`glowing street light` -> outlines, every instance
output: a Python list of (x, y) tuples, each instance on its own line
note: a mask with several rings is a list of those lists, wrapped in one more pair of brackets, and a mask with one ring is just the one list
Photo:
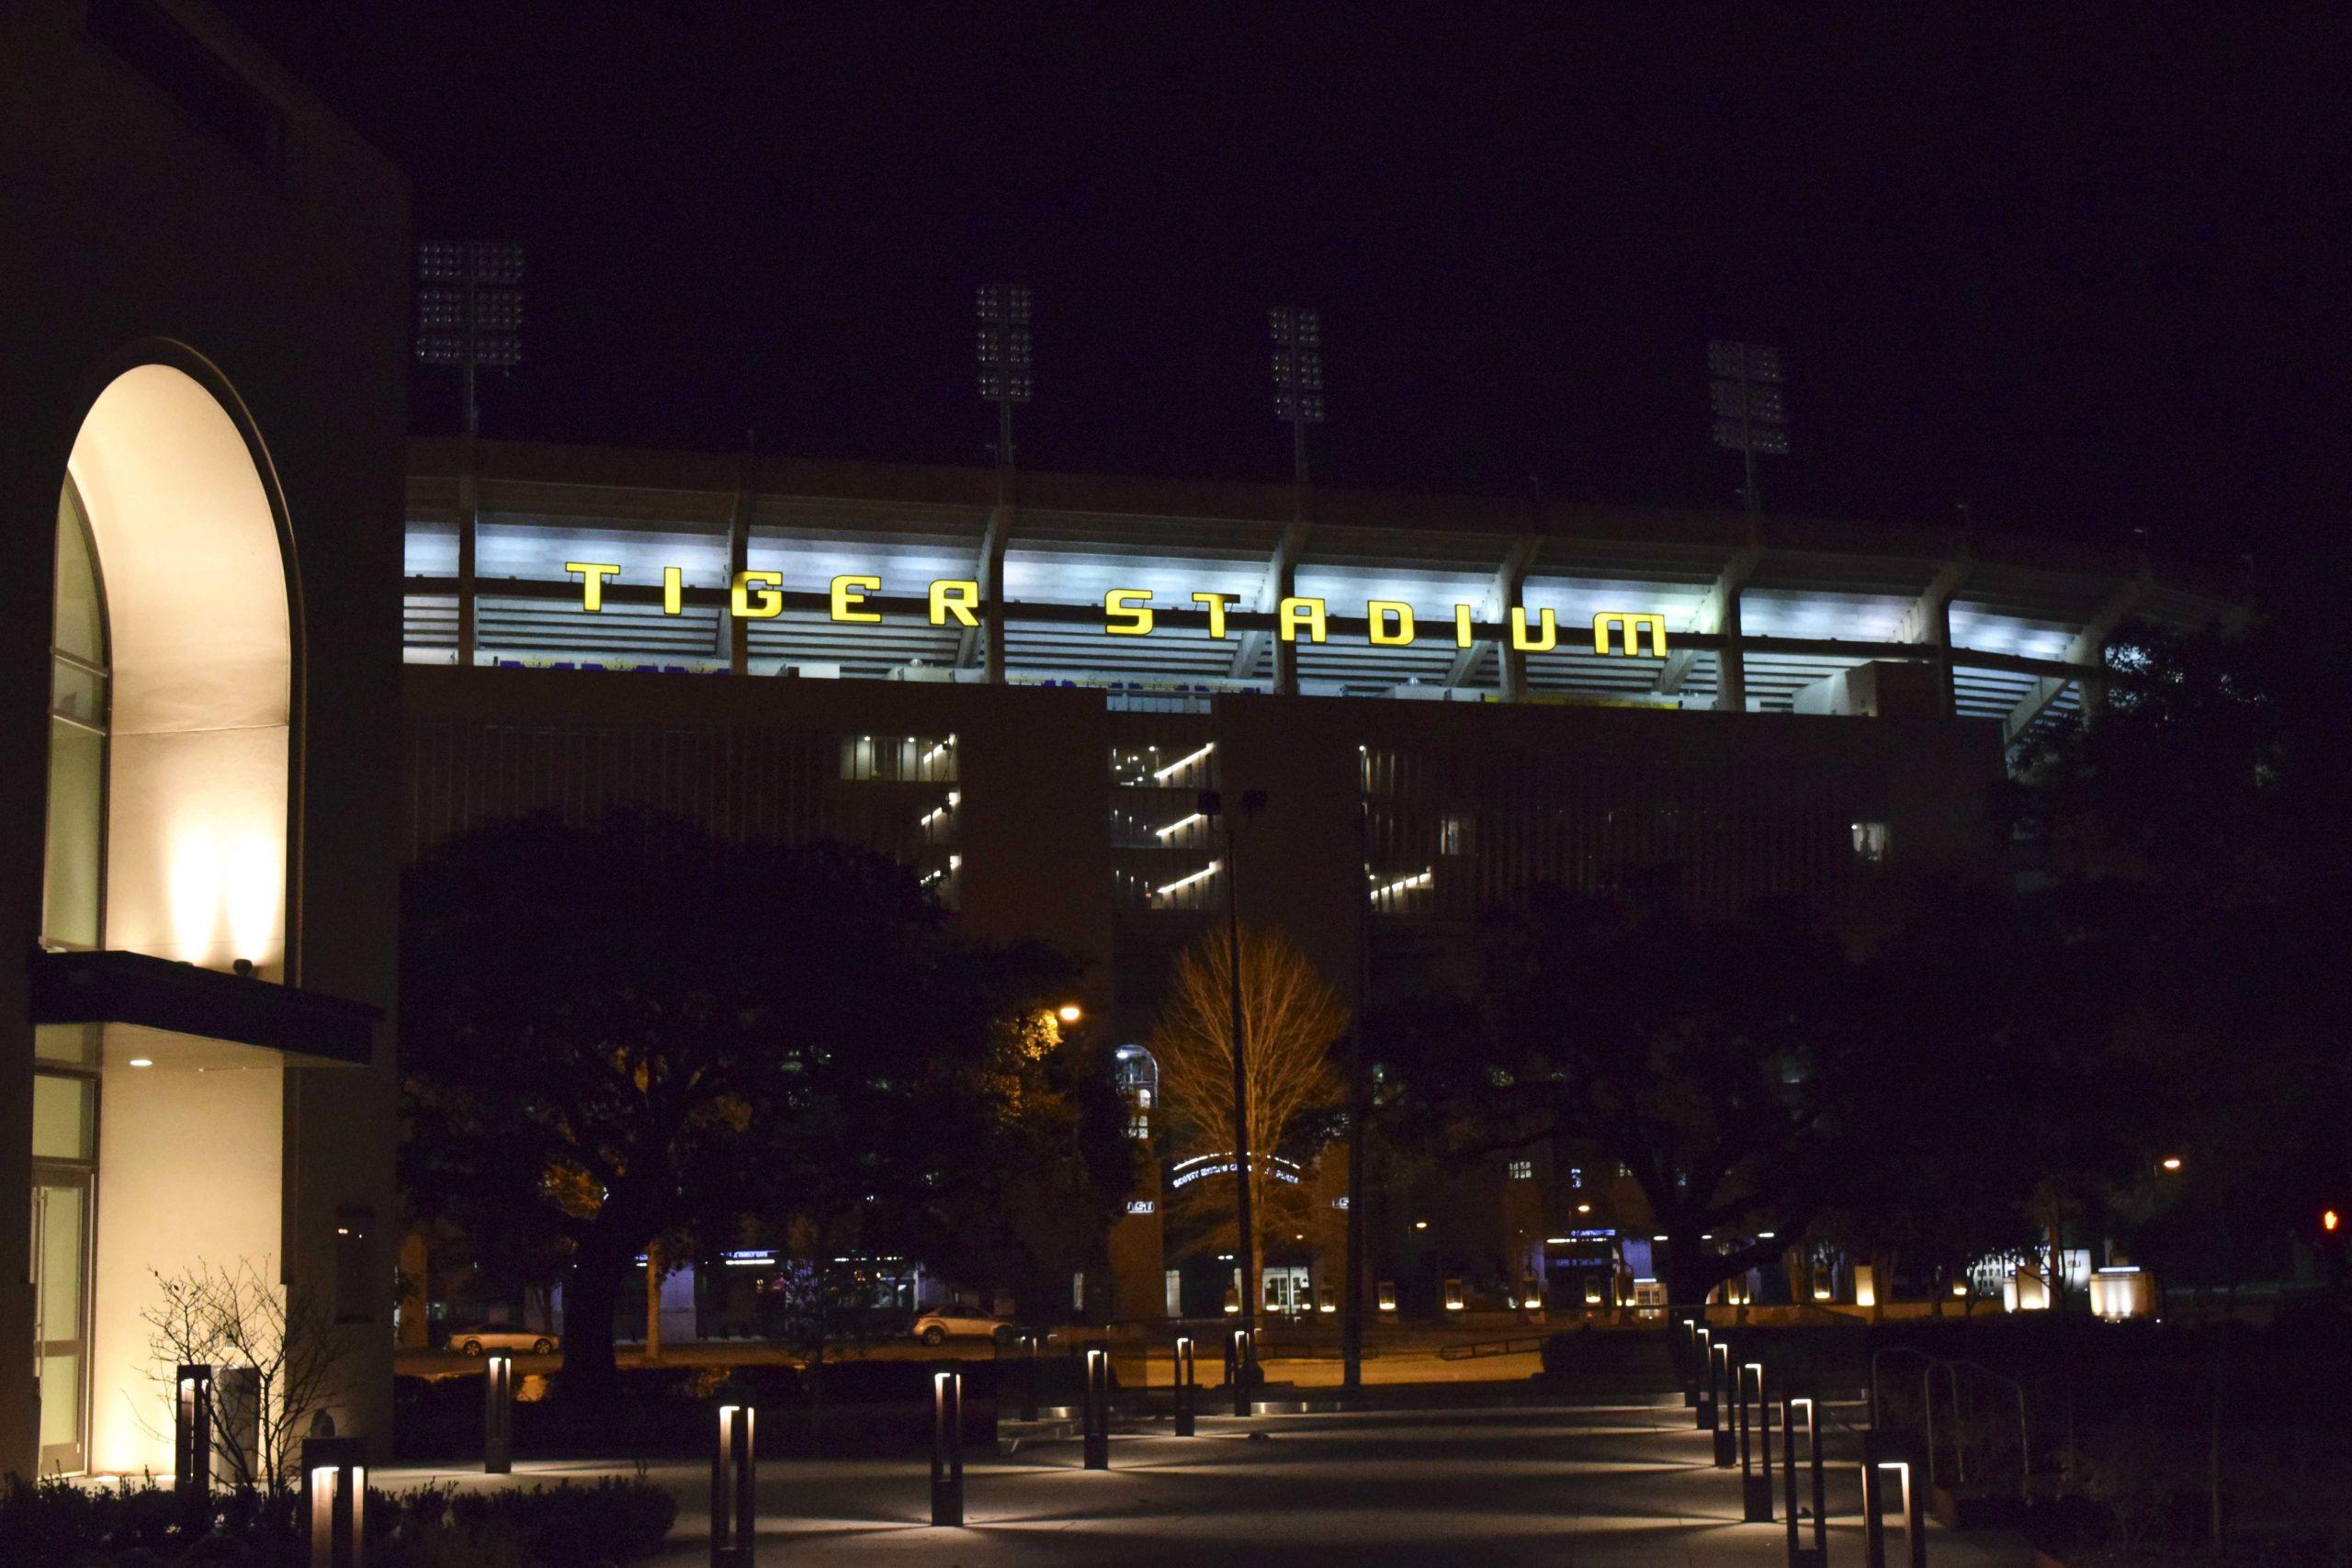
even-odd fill
[(2178, 1172), (2183, 1168), (2184, 1161), (2180, 1156), (2167, 1156), (2159, 1161), (2160, 1168), (2167, 1172)]
[(1082, 1016), (1082, 1009), (1077, 1003), (1065, 1003), (1057, 1010), (1057, 1016), (1062, 1023), (1076, 1023)]

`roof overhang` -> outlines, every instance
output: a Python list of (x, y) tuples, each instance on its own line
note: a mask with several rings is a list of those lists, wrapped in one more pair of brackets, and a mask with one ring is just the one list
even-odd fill
[(372, 1062), (374, 1032), (383, 1014), (374, 1006), (128, 951), (62, 952), (34, 950), (28, 964), (31, 1021), (37, 1024), (122, 1024), (251, 1045), (322, 1060), (366, 1066)]

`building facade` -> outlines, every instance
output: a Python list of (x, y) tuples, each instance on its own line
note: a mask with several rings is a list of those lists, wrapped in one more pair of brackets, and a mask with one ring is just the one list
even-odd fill
[[(1116, 1288), (1088, 1308), (1125, 1317), (1216, 1311), (1216, 1261), (1189, 1274), (1162, 1241), (1162, 1200), (1218, 1150), (1169, 1145), (1148, 1048), (1176, 955), (1217, 930), (1227, 901), (1297, 945), (1351, 1005), (1410, 976), (1475, 974), (1481, 915), (1540, 886), (1605, 889), (1634, 872), (1667, 870), (1694, 907), (1725, 915), (1767, 896), (1859, 908), (1922, 883), (2001, 874), (2007, 851), (1987, 812), (2008, 750), (2036, 725), (2099, 698), (2101, 641), (2129, 615), (2194, 625), (2225, 605), (2123, 555), (1790, 520), (954, 469), (808, 465), (692, 454), (424, 441), (413, 446), (404, 625), (409, 852), (497, 816), (652, 805), (744, 838), (850, 838), (904, 860), (979, 934), (1048, 938), (1091, 960), (1089, 1013), (1113, 1034), (1134, 1132), (1160, 1156), (1107, 1248)], [(1398, 1213), (1380, 1214), (1376, 1247), (1432, 1276), (1484, 1272), (1506, 1296), (1551, 1273), (1550, 1238), (1644, 1223), (1600, 1174), (1546, 1157), (1442, 1234), (1479, 1239), (1476, 1269)], [(1271, 1251), (1261, 1289), (1289, 1311), (1329, 1298), (1338, 1224)], [(1616, 1270), (1641, 1249), (1565, 1236)]]
[(0, 509), (15, 544), (0, 620), (6, 741), (0, 752), (0, 1473), (170, 1472), (172, 1357), (158, 1346), (165, 1282), (232, 1276), (333, 1341), (333, 1370), (314, 1392), (339, 1430), (379, 1441), (389, 1430), (394, 1080), (388, 1030), (397, 878), (394, 639), (406, 320), (407, 195), (397, 174), (205, 6), (175, 0), (28, 0), (0, 16), (0, 159), (12, 238), (0, 251)]

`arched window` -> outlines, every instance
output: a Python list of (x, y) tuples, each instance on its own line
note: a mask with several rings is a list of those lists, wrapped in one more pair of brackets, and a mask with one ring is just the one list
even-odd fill
[(106, 610), (96, 555), (81, 496), (70, 478), (62, 487), (58, 509), (51, 651), (52, 664), (42, 942), (51, 948), (92, 949), (100, 946), (103, 934), (106, 800), (110, 671)]

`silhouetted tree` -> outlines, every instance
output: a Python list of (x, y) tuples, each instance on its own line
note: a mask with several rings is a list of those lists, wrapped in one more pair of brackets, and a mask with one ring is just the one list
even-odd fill
[[(407, 1124), (403, 1168), (413, 1204), (481, 1234), (555, 1238), (562, 1252), (568, 1379), (572, 1392), (610, 1380), (616, 1291), (639, 1253), (656, 1236), (706, 1255), (738, 1243), (751, 1224), (857, 1213), (869, 1240), (920, 1237), (958, 1185), (993, 1179), (996, 1156), (1031, 1133), (1029, 1087), (1061, 1040), (1037, 1025), (1075, 978), (1074, 961), (1039, 946), (990, 947), (958, 940), (908, 872), (862, 850), (728, 843), (675, 818), (629, 811), (576, 827), (545, 815), (479, 827), (434, 848), (404, 883), (401, 1030)], [(1083, 1165), (1064, 1170), (1086, 1208)]]
[(1675, 1302), (1698, 1302), (1716, 1282), (1779, 1258), (1784, 1239), (1732, 1244), (1764, 1230), (1792, 1238), (1826, 1201), (1845, 1118), (1828, 1097), (1851, 1079), (1847, 1062), (1860, 1047), (1855, 966), (1813, 924), (1786, 909), (1759, 909), (1745, 919), (1702, 920), (1662, 890), (1641, 889), (1612, 897), (1544, 893), (1500, 925), (1480, 1005), (1466, 998), (1455, 1009), (1421, 1010), (1436, 1027), (1385, 1032), (1385, 1049), (1426, 1134), (1433, 1126), (1456, 1149), (1510, 1147), (1539, 1139), (1579, 1140), (1629, 1168), (1667, 1242), (1659, 1249), (1659, 1272)]

